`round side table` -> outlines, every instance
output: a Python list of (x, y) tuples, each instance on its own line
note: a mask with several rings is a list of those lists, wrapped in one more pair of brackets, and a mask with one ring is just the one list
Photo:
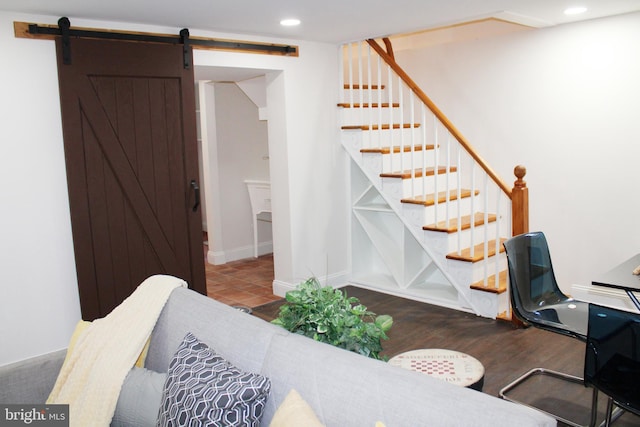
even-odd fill
[(484, 366), (478, 360), (471, 356), (461, 352), (443, 349), (418, 349), (399, 354), (391, 358), (388, 363), (392, 365), (418, 372), (420, 372), (456, 385), (467, 387), (480, 391), (482, 390), (484, 379)]

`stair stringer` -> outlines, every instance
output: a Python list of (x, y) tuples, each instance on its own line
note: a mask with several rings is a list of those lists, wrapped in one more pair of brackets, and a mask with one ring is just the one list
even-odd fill
[[(363, 164), (360, 148), (362, 144), (362, 130), (342, 130), (341, 135), (341, 143), (350, 156), (352, 160), (358, 167), (360, 171), (377, 191), (382, 198), (403, 225), (405, 230), (412, 235), (431, 261), (432, 266), (427, 266), (431, 277), (438, 272), (458, 294), (458, 304), (454, 307), (450, 304), (445, 306), (462, 311), (472, 312), (477, 315), (485, 317), (495, 318), (497, 311), (496, 304), (490, 301), (478, 292), (472, 292), (469, 288), (469, 282), (461, 284), (450, 271), (450, 260), (434, 252), (427, 242), (422, 229), (408, 222), (403, 213), (402, 204), (399, 199), (392, 198), (383, 190), (382, 179)], [(416, 298), (425, 302), (443, 305), (440, 300), (421, 297)], [(405, 297), (409, 294), (406, 290), (394, 292), (386, 289), (384, 291), (390, 293), (398, 293)], [(362, 286), (367, 287), (365, 283), (356, 283)]]

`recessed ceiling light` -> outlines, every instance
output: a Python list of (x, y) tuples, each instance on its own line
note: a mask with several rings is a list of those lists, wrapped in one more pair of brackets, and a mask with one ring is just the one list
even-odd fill
[(300, 25), (301, 21), (298, 19), (292, 18), (288, 18), (290, 19), (284, 19), (280, 21), (280, 24), (283, 26), (295, 26)]
[(579, 6), (581, 7), (575, 7), (567, 8), (564, 12), (565, 15), (575, 15), (583, 13), (587, 11), (587, 8), (585, 7)]

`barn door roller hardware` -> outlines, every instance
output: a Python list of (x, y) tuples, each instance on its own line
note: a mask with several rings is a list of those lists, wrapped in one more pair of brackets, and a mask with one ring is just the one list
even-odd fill
[[(196, 49), (205, 49), (288, 56), (299, 56), (299, 50), (297, 46), (278, 44), (216, 39), (199, 37), (190, 37), (188, 28), (181, 30), (179, 35), (161, 34), (134, 32), (110, 31), (106, 30), (83, 28), (71, 28), (69, 18), (63, 17), (58, 20), (58, 26), (18, 22), (14, 22), (15, 36), (25, 38), (43, 38), (50, 39), (61, 36), (63, 40), (63, 59), (65, 64), (69, 64), (71, 60), (71, 38), (91, 38), (174, 44), (183, 44), (185, 52), (189, 51), (189, 47)], [(185, 68), (191, 67), (191, 60), (185, 56)]]
[(69, 36), (70, 28), (70, 22), (68, 18), (64, 17), (59, 19), (58, 24), (61, 33), (62, 39), (62, 44), (63, 64), (67, 65), (71, 64), (71, 55), (70, 34)]
[(191, 69), (191, 52), (190, 47), (189, 30), (185, 28), (180, 31), (180, 39), (183, 46), (183, 65), (185, 69)]

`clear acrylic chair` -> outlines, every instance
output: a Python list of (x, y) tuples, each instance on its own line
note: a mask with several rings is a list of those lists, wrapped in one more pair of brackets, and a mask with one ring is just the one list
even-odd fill
[(590, 304), (589, 311), (589, 323), (585, 356), (584, 375), (585, 384), (596, 388), (608, 396), (605, 424), (607, 427), (611, 424), (615, 406), (640, 416), (640, 314)]
[[(575, 338), (586, 343), (588, 321), (588, 303), (570, 298), (561, 291), (556, 281), (546, 238), (542, 232), (532, 232), (510, 238), (504, 244), (506, 251), (508, 263), (510, 297), (513, 315), (528, 325)], [(506, 394), (536, 375), (544, 375), (585, 386), (583, 378), (544, 368), (533, 368), (500, 390), (499, 395), (503, 399), (532, 407), (532, 405), (508, 396)], [(597, 389), (593, 388), (590, 426), (595, 424), (597, 413)], [(541, 409), (536, 408), (566, 424), (577, 427), (581, 427), (581, 424)]]

